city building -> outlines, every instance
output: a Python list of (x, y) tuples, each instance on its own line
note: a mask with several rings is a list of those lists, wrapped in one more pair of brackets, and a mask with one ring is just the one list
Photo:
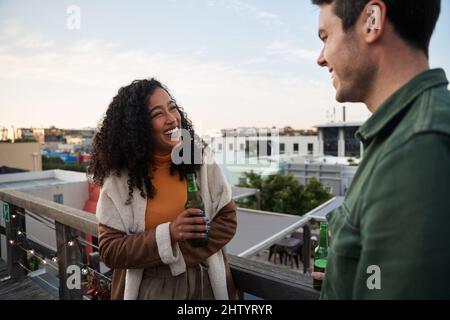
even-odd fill
[(31, 171), (42, 171), (41, 144), (37, 142), (19, 142), (15, 143), (7, 142), (0, 142), (0, 166), (10, 167), (20, 169)]
[(319, 149), (320, 154), (324, 156), (342, 157), (353, 158), (358, 158), (362, 159), (363, 155), (363, 145), (356, 137), (356, 133), (363, 123), (361, 122), (335, 122), (315, 126), (318, 130)]
[(295, 161), (299, 161), (305, 158), (312, 159), (319, 153), (319, 142), (316, 130), (295, 130), (290, 127), (286, 127), (281, 129), (273, 128), (240, 127), (233, 129), (224, 129), (212, 135), (208, 135), (206, 139), (214, 153), (216, 161), (223, 166), (229, 181), (233, 185), (239, 184), (239, 179), (244, 172), (253, 171), (262, 175), (267, 175), (279, 173), (285, 163)]

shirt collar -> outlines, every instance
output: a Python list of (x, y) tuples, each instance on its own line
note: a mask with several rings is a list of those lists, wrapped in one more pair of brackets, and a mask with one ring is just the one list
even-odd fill
[(444, 85), (448, 85), (448, 81), (445, 73), (443, 69), (431, 69), (433, 70), (428, 70), (416, 76), (391, 96), (380, 107), (360, 128), (356, 134), (357, 138), (361, 140), (365, 145), (369, 144), (374, 137), (381, 131), (401, 112), (410, 105), (412, 101), (425, 91), (433, 87)]

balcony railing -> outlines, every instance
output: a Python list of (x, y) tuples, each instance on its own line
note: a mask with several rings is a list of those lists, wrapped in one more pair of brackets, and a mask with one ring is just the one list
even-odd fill
[[(92, 274), (103, 282), (110, 282), (110, 275), (101, 272), (95, 243), (86, 240), (86, 235), (91, 235), (96, 240), (98, 227), (97, 219), (93, 214), (53, 202), (15, 190), (1, 190), (0, 199), (5, 204), (5, 228), (1, 228), (0, 232), (6, 235), (7, 263), (10, 278), (18, 281), (26, 277), (29, 271), (28, 257), (35, 254), (43, 264), (53, 266), (57, 271), (59, 282), (58, 290), (60, 299), (67, 300), (76, 300), (89, 298), (86, 286), (70, 286), (72, 273), (77, 267), (81, 271), (82, 283), (88, 282), (87, 275)], [(318, 292), (312, 288), (312, 279), (307, 275), (271, 265), (240, 257), (228, 255), (230, 265), (236, 288), (242, 293), (246, 293), (264, 299), (318, 299)], [(35, 241), (32, 236), (27, 234), (25, 220), (26, 216), (48, 226), (56, 235), (56, 251)], [(90, 248), (95, 248), (89, 255)]]

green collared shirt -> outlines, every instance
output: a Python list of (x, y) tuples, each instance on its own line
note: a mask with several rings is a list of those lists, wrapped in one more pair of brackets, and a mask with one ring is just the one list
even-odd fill
[(409, 299), (450, 298), (450, 93), (444, 70), (437, 69), (426, 71), (414, 78), (389, 98), (358, 131), (357, 136), (365, 147), (364, 156), (343, 204), (329, 216), (331, 241), (325, 278), (321, 295), (321, 299)]

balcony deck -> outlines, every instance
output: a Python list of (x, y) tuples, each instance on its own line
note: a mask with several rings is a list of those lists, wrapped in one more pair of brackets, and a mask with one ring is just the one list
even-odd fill
[[(25, 278), (19, 281), (11, 279), (2, 281), (1, 279), (0, 282), (0, 300), (54, 300), (53, 296), (52, 296), (43, 288), (36, 283), (30, 278)], [(6, 263), (0, 259), (0, 279), (7, 278), (9, 274)]]

